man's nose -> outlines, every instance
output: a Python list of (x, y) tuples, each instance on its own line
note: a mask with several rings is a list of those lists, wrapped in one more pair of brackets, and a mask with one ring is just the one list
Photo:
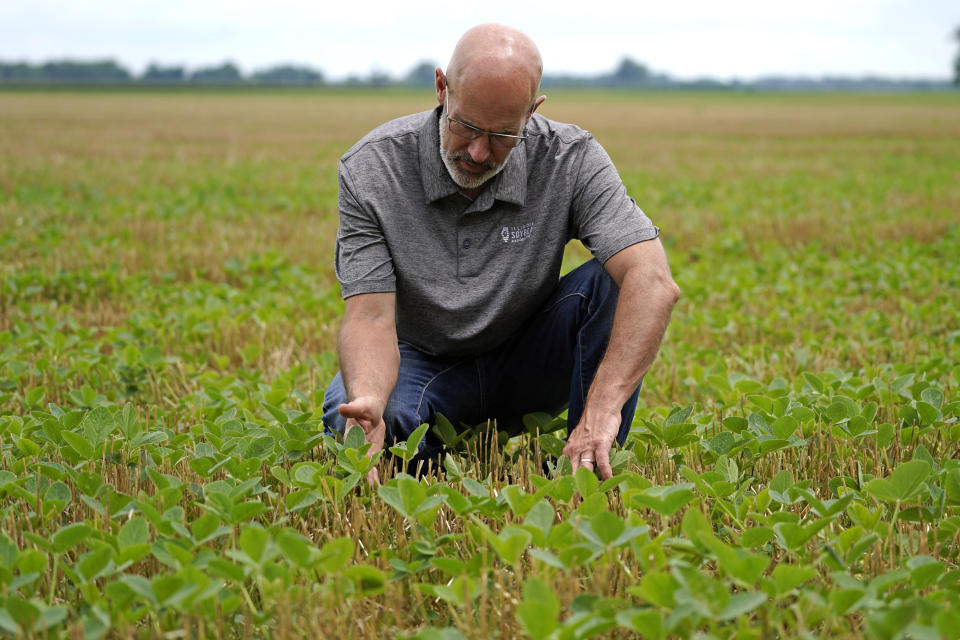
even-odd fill
[(488, 134), (483, 134), (472, 140), (467, 148), (473, 162), (478, 163), (482, 163), (488, 160), (491, 155), (491, 152)]

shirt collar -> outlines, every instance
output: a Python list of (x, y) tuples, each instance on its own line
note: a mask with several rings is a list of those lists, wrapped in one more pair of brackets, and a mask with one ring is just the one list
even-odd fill
[[(439, 152), (439, 117), (442, 109), (439, 105), (426, 119), (420, 131), (419, 139), (420, 143), (419, 152), (421, 177), (426, 201), (430, 203), (458, 192), (458, 188), (444, 165)], [(524, 147), (525, 143), (521, 143), (509, 154), (506, 164), (501, 172), (493, 178), (493, 182), (486, 191), (492, 191), (497, 199), (522, 206), (525, 202), (527, 175), (526, 153)]]

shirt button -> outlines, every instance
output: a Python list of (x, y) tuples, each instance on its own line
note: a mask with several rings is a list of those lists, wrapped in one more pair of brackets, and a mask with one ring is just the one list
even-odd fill
[(470, 248), (471, 247), (471, 243), (470, 239), (465, 239), (462, 244), (462, 248), (466, 250)]

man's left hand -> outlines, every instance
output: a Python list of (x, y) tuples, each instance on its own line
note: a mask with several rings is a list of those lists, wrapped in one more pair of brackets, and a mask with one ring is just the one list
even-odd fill
[(610, 451), (620, 427), (622, 418), (619, 413), (594, 417), (590, 419), (585, 414), (571, 433), (563, 452), (571, 461), (573, 472), (582, 466), (591, 471), (596, 470), (604, 481), (613, 475), (610, 460)]

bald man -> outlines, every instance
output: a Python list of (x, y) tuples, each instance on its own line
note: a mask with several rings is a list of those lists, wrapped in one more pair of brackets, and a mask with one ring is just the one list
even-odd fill
[[(679, 291), (671, 276), (658, 231), (628, 195), (608, 155), (587, 131), (535, 114), (546, 97), (537, 95), (543, 66), (536, 45), (523, 33), (500, 24), (475, 26), (460, 39), (446, 69), (435, 70), (436, 109), (391, 121), (370, 132), (342, 157), (339, 167), (339, 226), (334, 264), (346, 305), (338, 345), (341, 369), (327, 390), (324, 403), (324, 425), (341, 433), (353, 425), (361, 426), (374, 453), (442, 414), (454, 423), (475, 424), (494, 419), (499, 429), (518, 433), (525, 413), (568, 411), (569, 436), (564, 451), (575, 469), (582, 465), (608, 479), (612, 474), (608, 455), (615, 441), (623, 445), (630, 428), (642, 379), (653, 362)], [(576, 237), (595, 258), (561, 278), (560, 270), (565, 244)], [(442, 444), (428, 431), (413, 464), (435, 461)]]

